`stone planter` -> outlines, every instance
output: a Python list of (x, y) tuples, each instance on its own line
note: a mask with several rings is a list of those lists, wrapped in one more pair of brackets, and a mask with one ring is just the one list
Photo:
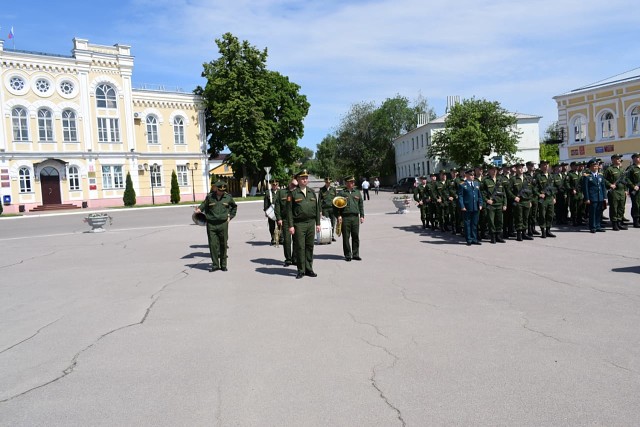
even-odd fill
[(392, 201), (397, 209), (396, 213), (399, 214), (405, 214), (410, 212), (409, 210), (411, 202), (411, 199), (407, 197), (393, 197)]
[(104, 213), (92, 213), (87, 216), (83, 221), (87, 223), (93, 228), (88, 232), (95, 233), (107, 231), (103, 227), (109, 219), (111, 225), (111, 218), (108, 214)]

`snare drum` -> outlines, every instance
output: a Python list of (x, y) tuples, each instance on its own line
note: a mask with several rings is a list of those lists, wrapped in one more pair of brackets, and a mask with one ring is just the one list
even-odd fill
[(320, 232), (316, 234), (316, 239), (315, 244), (330, 244), (332, 236), (332, 229), (331, 222), (330, 218), (322, 217), (320, 227)]

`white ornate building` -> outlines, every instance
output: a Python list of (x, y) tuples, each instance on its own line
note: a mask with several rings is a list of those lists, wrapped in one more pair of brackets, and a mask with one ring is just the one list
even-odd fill
[(132, 81), (134, 59), (128, 45), (105, 46), (90, 44), (88, 40), (75, 38), (71, 56), (5, 49), (0, 39), (0, 192), (6, 213), (68, 205), (91, 207), (122, 206), (127, 173), (131, 174), (138, 204), (165, 203), (169, 201), (172, 170), (176, 172), (182, 200), (201, 199), (208, 190), (208, 170), (203, 106), (197, 96), (177, 90), (167, 90), (161, 87), (134, 89)]

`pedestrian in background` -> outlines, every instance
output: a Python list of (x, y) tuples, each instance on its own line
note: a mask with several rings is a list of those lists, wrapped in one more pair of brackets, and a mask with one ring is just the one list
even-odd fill
[(361, 185), (362, 190), (363, 194), (363, 199), (366, 200), (370, 200), (369, 192), (370, 184), (366, 177), (365, 177)]

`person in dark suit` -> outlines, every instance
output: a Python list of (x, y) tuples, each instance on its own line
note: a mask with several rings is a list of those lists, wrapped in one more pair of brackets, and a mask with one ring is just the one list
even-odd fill
[(464, 224), (466, 241), (468, 246), (472, 245), (482, 245), (478, 240), (477, 231), (479, 217), (479, 213), (482, 209), (482, 197), (479, 185), (474, 178), (475, 174), (473, 169), (465, 170), (465, 181), (459, 185), (458, 192), (458, 202), (464, 218)]
[(591, 173), (584, 173), (582, 181), (582, 188), (585, 202), (588, 207), (589, 215), (589, 228), (591, 233), (601, 232), (605, 232), (601, 225), (603, 206), (607, 196), (607, 192), (603, 175), (599, 171), (599, 166), (596, 159), (590, 159), (587, 165)]

